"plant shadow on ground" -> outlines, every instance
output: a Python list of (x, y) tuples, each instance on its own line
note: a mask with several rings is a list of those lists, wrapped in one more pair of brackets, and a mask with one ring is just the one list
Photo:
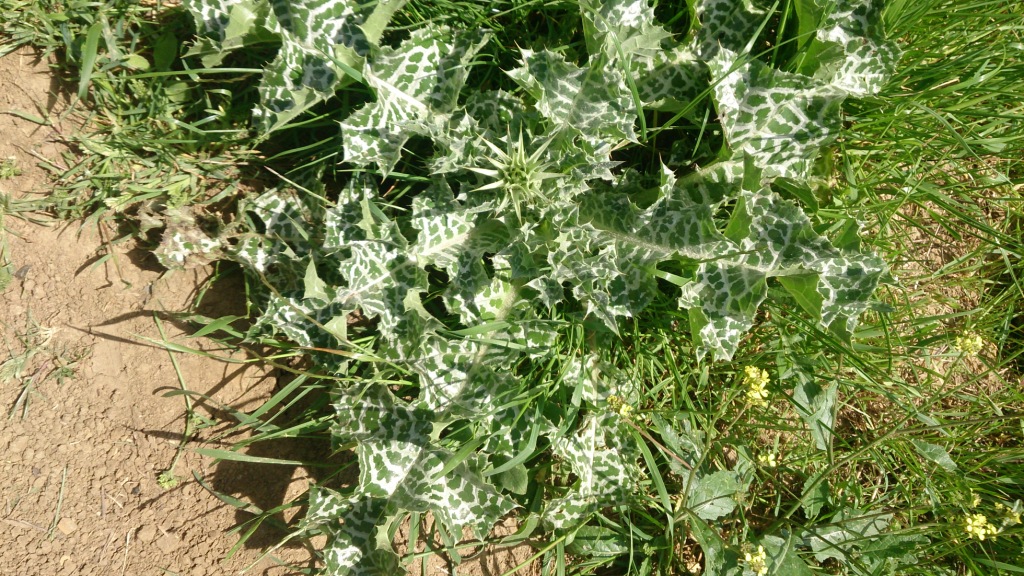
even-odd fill
[[(347, 452), (335, 453), (328, 438), (322, 435), (271, 439), (254, 442), (240, 452), (246, 458), (279, 460), (291, 463), (273, 464), (224, 459), (218, 463), (211, 479), (210, 486), (216, 492), (235, 495), (250, 505), (236, 510), (236, 519), (248, 534), (244, 543), (247, 548), (265, 549), (277, 544), (295, 528), (295, 523), (305, 516), (307, 505), (303, 496), (308, 484), (337, 486), (351, 484), (356, 481), (353, 455)], [(303, 414), (309, 407), (296, 405), (282, 411)], [(305, 398), (301, 403), (318, 403), (318, 398)], [(290, 379), (290, 374), (276, 374), (277, 379)], [(302, 542), (294, 541), (287, 544), (294, 547), (302, 546)], [(260, 526), (248, 535), (254, 521)]]
[[(212, 473), (203, 479), (207, 488), (216, 496), (236, 508), (236, 523), (246, 548), (264, 550), (279, 544), (294, 528), (294, 523), (305, 515), (304, 491), (308, 483), (337, 486), (354, 483), (352, 459), (350, 453), (334, 454), (327, 435), (313, 434), (252, 440), (252, 435), (263, 431), (255, 421), (247, 421), (248, 428), (235, 425), (248, 414), (216, 401), (245, 370), (248, 364), (225, 364), (225, 372), (219, 381), (205, 389), (191, 391), (192, 404), (190, 412), (211, 425), (198, 427), (186, 441), (185, 450), (194, 448), (237, 451), (240, 460), (224, 459), (217, 462)], [(247, 327), (244, 277), (236, 265), (221, 261), (206, 280), (199, 282), (185, 300), (193, 303), (189, 313), (167, 313), (155, 295), (142, 309), (110, 317), (88, 331), (96, 337), (131, 345), (167, 348), (156, 341), (146, 342), (112, 333), (113, 327), (141, 318), (154, 317), (178, 333), (193, 334), (203, 326), (195, 321), (199, 318), (239, 318), (229, 325), (230, 330), (244, 332)], [(246, 396), (258, 395), (260, 402), (277, 402), (260, 417), (280, 429), (329, 413), (326, 392), (315, 386), (301, 386), (281, 398), (270, 398), (294, 381), (295, 375), (286, 369), (275, 369), (251, 384)], [(212, 343), (198, 345), (195, 340), (174, 338), (173, 342), (202, 354), (245, 353), (251, 360), (273, 355), (273, 348), (240, 347), (223, 333), (211, 333)], [(133, 266), (154, 271), (163, 269), (149, 251), (138, 246), (114, 257), (126, 257)], [(164, 441), (181, 442), (181, 432), (142, 428), (139, 432)], [(157, 393), (179, 393), (179, 388), (167, 387)], [(295, 549), (304, 545), (300, 541), (291, 541), (286, 545)], [(96, 262), (101, 256), (91, 258), (79, 273)], [(266, 459), (285, 463), (268, 464)]]

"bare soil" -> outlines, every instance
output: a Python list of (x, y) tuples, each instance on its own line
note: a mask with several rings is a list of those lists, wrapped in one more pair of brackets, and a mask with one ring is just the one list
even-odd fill
[[(224, 407), (250, 412), (275, 389), (275, 375), (265, 367), (222, 361), (191, 354), (175, 354), (181, 373), (180, 381), (168, 351), (148, 340), (162, 341), (154, 315), (161, 318), (168, 340), (214, 352), (211, 342), (189, 339), (165, 312), (184, 311), (212, 272), (210, 268), (166, 273), (144, 252), (127, 243), (109, 245), (115, 234), (109, 227), (78, 223), (38, 222), (39, 216), (6, 214), (2, 225), (14, 277), (0, 295), (0, 512), (0, 575), (213, 575), (237, 573), (251, 566), (250, 574), (284, 575), (309, 566), (310, 554), (297, 545), (260, 558), (284, 534), (265, 529), (228, 559), (238, 537), (227, 530), (252, 517), (218, 500), (191, 477), (194, 471), (217, 490), (270, 509), (306, 490), (306, 471), (300, 468), (218, 463), (185, 450), (173, 470), (181, 482), (168, 489), (158, 483), (158, 475), (172, 465), (185, 427), (184, 397), (167, 395), (183, 386), (210, 399), (197, 401), (200, 416), (226, 424)], [(63, 136), (70, 128), (55, 121), (66, 105), (47, 66), (28, 52), (19, 52), (0, 59), (0, 113), (0, 159), (11, 159), (23, 173), (0, 181), (0, 195), (29, 201), (47, 192), (48, 173), (39, 167), (41, 157), (60, 162)], [(244, 303), (240, 282), (229, 280), (217, 289), (205, 312), (214, 315), (239, 312)], [(9, 111), (39, 116), (42, 109), (56, 124), (42, 127)], [(303, 458), (308, 447), (288, 446), (292, 458)]]

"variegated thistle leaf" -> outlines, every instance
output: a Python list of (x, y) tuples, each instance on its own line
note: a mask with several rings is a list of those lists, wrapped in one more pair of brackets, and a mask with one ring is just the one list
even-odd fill
[[(460, 534), (464, 527), (483, 537), (498, 519), (512, 510), (515, 505), (484, 479), (481, 473), (484, 464), (477, 456), (455, 463), (456, 455), (438, 445), (435, 435), (443, 424), (444, 415), (419, 404), (399, 401), (383, 386), (370, 386), (360, 391), (349, 391), (339, 394), (333, 405), (338, 417), (331, 431), (338, 443), (356, 442), (360, 474), (358, 497), (335, 503), (336, 511), (344, 510), (347, 522), (338, 528), (329, 548), (339, 566), (339, 573), (346, 573), (344, 569), (358, 570), (367, 560), (365, 543), (369, 535), (384, 519), (385, 511), (429, 511), (452, 532)], [(357, 519), (350, 526), (348, 517)]]
[(384, 174), (389, 173), (399, 159), (402, 147), (409, 137), (417, 134), (426, 135), (437, 132), (435, 127), (447, 125), (447, 119), (454, 110), (468, 71), (468, 63), (487, 41), (488, 35), (476, 32), (454, 32), (446, 28), (424, 27), (416, 29), (398, 48), (384, 48), (367, 64), (364, 76), (377, 95), (377, 102), (363, 106), (342, 123), (346, 161), (361, 166), (376, 164)]
[(755, 1), (705, 0), (696, 7), (703, 24), (695, 48), (710, 65), (715, 100), (725, 134), (736, 159), (748, 154), (770, 175), (802, 179), (810, 176), (811, 166), (823, 147), (835, 141), (840, 125), (840, 107), (847, 95), (865, 96), (877, 92), (888, 78), (898, 52), (882, 38), (880, 27), (880, 4), (871, 0), (819, 3), (819, 7), (827, 6), (831, 11), (822, 14), (823, 24), (816, 34), (820, 43), (821, 67), (813, 77), (772, 68), (748, 52), (769, 13)]
[(182, 4), (190, 12), (196, 25), (197, 39), (187, 54), (201, 57), (204, 66), (211, 68), (220, 65), (223, 60), (231, 51), (242, 48), (247, 44), (276, 37), (277, 23), (269, 2), (262, 0), (183, 0)]
[(625, 78), (632, 79), (640, 102), (645, 108), (675, 111), (692, 107), (692, 103), (708, 86), (706, 66), (691, 49), (676, 41), (667, 30), (656, 22), (654, 12), (647, 0), (582, 0), (580, 4), (588, 50), (591, 54), (603, 54), (606, 60), (622, 72)]
[(827, 56), (830, 45), (838, 47), (833, 58), (823, 58), (817, 75), (825, 78), (829, 83), (854, 96), (866, 96), (878, 93), (890, 77), (900, 54), (898, 47), (885, 39), (881, 25), (884, 3), (878, 0), (818, 0), (819, 4), (833, 9), (825, 17), (817, 32), (817, 39), (826, 45), (821, 52), (822, 56)]
[[(849, 335), (886, 269), (879, 258), (834, 246), (818, 234), (800, 207), (772, 190), (779, 176), (803, 181), (823, 148), (835, 138), (842, 98), (878, 88), (888, 56), (875, 24), (875, 5), (862, 0), (819, 6), (823, 27), (812, 40), (835, 57), (815, 70), (783, 71), (754, 58), (748, 50), (769, 13), (761, 0), (705, 0), (694, 3), (700, 28), (685, 38), (672, 38), (656, 20), (648, 0), (581, 0), (586, 55), (573, 62), (555, 51), (523, 49), (521, 66), (509, 72), (521, 91), (463, 94), (470, 64), (487, 39), (484, 33), (423, 25), (396, 47), (377, 48), (369, 30), (389, 2), (365, 5), (324, 0), (278, 1), (266, 18), (278, 20), (283, 51), (268, 73), (291, 83), (281, 98), (266, 91), (269, 127), (337, 88), (347, 53), (367, 58), (358, 68), (377, 97), (341, 123), (346, 161), (388, 175), (412, 135), (432, 140), (436, 151), (423, 184), (395, 207), (380, 199), (368, 177), (356, 176), (333, 204), (274, 192), (261, 197), (248, 212), (267, 233), (239, 240), (237, 257), (272, 288), (259, 301), (266, 311), (251, 334), (277, 330), (298, 344), (325, 348), (346, 345), (346, 314), (360, 310), (374, 357), (385, 360), (377, 373), (409, 382), (400, 394), (378, 383), (336, 388), (334, 439), (356, 447), (361, 478), (351, 497), (315, 491), (310, 523), (333, 535), (326, 556), (333, 574), (395, 565), (385, 529), (404, 512), (430, 512), (456, 534), (464, 527), (482, 533), (514, 506), (504, 491), (525, 491), (522, 463), (547, 444), (574, 483), (545, 504), (544, 519), (551, 529), (572, 529), (600, 508), (628, 499), (639, 476), (639, 449), (621, 414), (602, 410), (609, 395), (630, 396), (611, 387), (595, 363), (580, 363), (536, 391), (519, 382), (522, 375), (566, 360), (551, 353), (563, 323), (572, 322), (575, 301), (612, 331), (660, 295), (659, 278), (680, 285), (679, 306), (689, 310), (696, 353), (729, 359), (752, 324), (772, 284), (780, 285), (826, 328)], [(634, 123), (647, 108), (698, 111), (693, 101), (711, 93), (728, 147), (719, 162), (679, 179), (667, 167), (655, 176), (619, 168), (612, 151), (635, 140)], [(212, 41), (225, 41), (254, 26), (238, 2), (202, 12), (203, 33)], [(349, 30), (311, 39), (314, 30)]]
[(689, 309), (691, 328), (699, 357), (709, 352), (714, 359), (730, 359), (735, 352), (741, 338), (752, 327), (757, 310), (767, 295), (766, 273), (739, 263), (714, 262), (701, 265), (694, 283), (684, 287), (680, 303), (684, 307)]
[(310, 486), (309, 509), (301, 526), (305, 531), (320, 530), (329, 536), (328, 545), (323, 549), (324, 573), (328, 576), (366, 576), (398, 573), (400, 569), (397, 556), (388, 544), (382, 544), (379, 529), (386, 519), (388, 502), (382, 499), (359, 495), (345, 497), (329, 489), (314, 484)]
[[(749, 233), (741, 243), (744, 264), (766, 272), (783, 280), (811, 276), (810, 282), (817, 278), (816, 290), (821, 299), (805, 299), (805, 307), (819, 318), (822, 326), (848, 337), (855, 329), (859, 316), (868, 308), (870, 296), (887, 273), (887, 266), (882, 259), (874, 255), (842, 252), (816, 233), (811, 222), (798, 206), (765, 188), (753, 192), (745, 191), (741, 198), (744, 204), (745, 218), (749, 218)], [(799, 299), (802, 295), (803, 284), (782, 282)]]
[(364, 59), (378, 42), (386, 24), (407, 0), (391, 0), (367, 4), (351, 0), (191, 0), (185, 3), (195, 20), (202, 38), (191, 53), (204, 56), (204, 65), (217, 65), (226, 53), (252, 43), (274, 41), (281, 42), (278, 54), (265, 70), (259, 89), (261, 101), (253, 112), (255, 122), (262, 132), (270, 132), (283, 127), (312, 106), (329, 98), (346, 82), (358, 78)]
[(635, 141), (634, 126), (637, 111), (621, 71), (616, 68), (606, 66), (607, 60), (600, 57), (583, 67), (568, 62), (560, 55), (546, 50), (536, 53), (530, 50), (523, 50), (522, 66), (507, 73), (536, 100), (537, 110), (551, 123), (553, 130), (565, 130), (586, 135), (592, 138), (621, 138)]
[[(718, 232), (708, 206), (694, 203), (676, 189), (674, 177), (666, 171), (662, 185), (655, 190), (659, 199), (643, 210), (629, 199), (637, 191), (628, 184), (603, 192), (592, 192), (579, 206), (567, 211), (562, 219), (555, 220), (556, 227), (561, 231), (548, 248), (549, 277), (559, 283), (569, 282), (576, 298), (586, 304), (588, 313), (601, 320), (615, 332), (620, 318), (637, 314), (645, 308), (657, 291), (655, 272), (659, 263), (677, 258), (697, 261), (720, 258), (736, 251), (736, 246)], [(535, 280), (533, 284), (539, 291), (545, 285)]]
[(553, 449), (555, 454), (566, 462), (578, 479), (566, 495), (549, 501), (543, 513), (543, 520), (553, 530), (564, 530), (578, 525), (601, 507), (627, 501), (633, 492), (635, 482), (639, 476), (638, 461), (640, 453), (626, 425), (622, 423), (617, 412), (588, 416), (573, 436), (553, 438)]
[(348, 77), (349, 71), (358, 70), (362, 58), (369, 52), (369, 42), (359, 26), (366, 17), (365, 9), (356, 0), (292, 0), (272, 2), (278, 24), (281, 46), (275, 59), (264, 71), (264, 77), (259, 89), (261, 103), (254, 111), (254, 119), (260, 131), (271, 132), (282, 127), (312, 106), (333, 96), (342, 80)]
[(731, 358), (739, 343), (739, 338), (752, 327), (757, 309), (767, 295), (767, 279), (776, 277), (806, 310), (817, 317), (823, 327), (830, 328), (843, 337), (848, 337), (856, 326), (858, 316), (867, 309), (870, 296), (887, 274), (887, 265), (875, 255), (841, 252), (813, 230), (811, 222), (800, 208), (771, 190), (762, 170), (748, 157), (742, 187), (737, 197), (739, 203), (724, 234), (735, 242), (736, 252), (715, 261), (701, 264), (694, 283), (684, 287), (680, 305), (690, 309), (691, 325), (700, 355), (708, 351), (716, 358)]
[(761, 0), (699, 0), (695, 6), (695, 13), (700, 26), (696, 39), (696, 49), (702, 60), (710, 62), (715, 59), (721, 49), (736, 53), (747, 54), (754, 43), (756, 35), (769, 16), (768, 11)]
[(319, 207), (309, 204), (296, 194), (271, 190), (258, 197), (244, 208), (257, 218), (266, 232), (262, 234), (251, 234), (242, 237), (235, 251), (235, 256), (260, 274), (271, 274), (278, 290), (287, 292), (298, 288), (305, 273), (306, 260), (316, 245), (312, 230), (307, 224), (318, 219), (320, 212)]
[(841, 89), (806, 76), (779, 71), (747, 56), (722, 47), (710, 64), (714, 85), (715, 101), (729, 145), (737, 156), (748, 154), (771, 175), (802, 179), (809, 176), (812, 163), (817, 158), (822, 147), (835, 141), (840, 125), (840, 107), (847, 94)]

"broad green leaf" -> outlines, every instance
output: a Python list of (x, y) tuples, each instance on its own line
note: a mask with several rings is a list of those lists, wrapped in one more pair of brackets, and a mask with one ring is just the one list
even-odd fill
[(704, 458), (704, 433), (698, 429), (694, 429), (689, 420), (684, 420), (675, 426), (659, 415), (653, 415), (653, 421), (654, 425), (666, 447), (671, 450), (673, 455), (689, 465), (688, 469), (674, 458), (670, 457), (667, 460), (671, 469), (677, 474), (684, 476), (689, 473), (689, 469), (695, 466)]
[(737, 552), (729, 547), (716, 528), (711, 527), (699, 518), (691, 519), (692, 535), (699, 545), (705, 557), (703, 573), (709, 576), (740, 576), (745, 574), (744, 569), (740, 564), (741, 557)]
[(496, 475), (496, 481), (498, 486), (502, 489), (515, 494), (523, 495), (527, 493), (529, 478), (529, 471), (525, 464), (521, 463), (507, 470)]
[(588, 557), (611, 557), (627, 553), (630, 548), (629, 540), (620, 533), (605, 527), (588, 525), (582, 527), (574, 533), (566, 547), (566, 552), (577, 556)]
[(715, 520), (731, 513), (737, 507), (737, 503), (733, 496), (740, 490), (740, 483), (735, 473), (730, 471), (718, 471), (696, 479), (689, 492), (687, 499), (687, 507), (700, 518), (706, 520)]
[(835, 415), (835, 406), (839, 389), (834, 383), (823, 388), (814, 379), (797, 382), (793, 390), (793, 401), (801, 418), (808, 424), (817, 449), (822, 450), (827, 450), (831, 442)]
[(775, 574), (789, 576), (812, 576), (816, 574), (798, 554), (796, 548), (797, 542), (792, 537), (788, 540), (775, 536), (765, 536), (759, 541), (763, 546), (768, 557), (769, 574)]
[(803, 493), (801, 499), (801, 505), (807, 518), (814, 519), (819, 513), (824, 506), (828, 504), (829, 496), (829, 486), (827, 478), (823, 478), (818, 475), (812, 475), (804, 482)]
[(942, 468), (950, 472), (956, 472), (958, 468), (957, 464), (953, 461), (948, 452), (941, 446), (918, 440), (910, 440), (918, 454), (930, 461), (938, 465)]
[(892, 518), (892, 514), (872, 514), (851, 510), (837, 515), (831, 524), (813, 527), (803, 532), (802, 537), (804, 544), (810, 547), (817, 561), (822, 562), (830, 558), (846, 562), (854, 551), (870, 543), (887, 528)]
[(333, 292), (323, 280), (319, 277), (315, 266), (314, 259), (311, 258), (307, 266), (306, 273), (304, 277), (304, 293), (303, 298), (307, 300), (315, 300), (327, 302), (333, 298), (329, 292)]
[(823, 298), (821, 294), (818, 290), (818, 277), (814, 274), (796, 274), (798, 275), (782, 276), (778, 277), (778, 281), (795, 300), (800, 307), (807, 313), (816, 317), (820, 315), (823, 302)]
[(822, 356), (820, 345), (814, 342), (809, 343), (804, 335), (798, 333), (794, 335), (785, 335), (777, 344), (777, 352), (775, 356), (780, 382), (786, 382), (793, 387), (791, 399), (798, 414), (808, 427), (816, 448), (820, 450), (828, 450), (831, 442), (838, 388), (834, 383), (829, 384), (820, 375), (831, 373), (834, 369)]
[[(793, 4), (793, 10), (797, 19), (798, 25), (796, 39), (800, 47), (804, 47), (815, 39), (816, 35), (821, 23), (823, 12), (822, 6), (818, 0), (796, 0)], [(798, 47), (797, 51), (798, 53), (802, 50)]]
[(930, 542), (927, 536), (920, 534), (916, 535), (888, 534), (882, 536), (863, 547), (859, 558), (867, 565), (869, 573), (874, 574), (896, 575), (900, 566), (912, 566), (918, 564), (918, 556)]
[(169, 30), (161, 34), (154, 43), (153, 48), (153, 52), (154, 68), (158, 71), (165, 71), (169, 70), (173, 62), (178, 58), (179, 54), (180, 45), (177, 38), (173, 32)]

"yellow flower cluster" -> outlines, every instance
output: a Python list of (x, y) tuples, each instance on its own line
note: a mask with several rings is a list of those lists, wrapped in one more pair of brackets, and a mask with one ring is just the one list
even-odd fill
[(634, 410), (633, 406), (627, 403), (620, 397), (616, 395), (610, 395), (607, 399), (609, 409), (618, 413), (621, 417), (626, 418), (630, 417)]
[(757, 548), (756, 552), (744, 552), (744, 560), (748, 568), (758, 576), (765, 576), (768, 572), (767, 556), (763, 546), (759, 545)]
[(966, 531), (970, 537), (983, 541), (989, 536), (995, 536), (998, 532), (995, 526), (989, 523), (987, 517), (983, 514), (972, 514), (967, 517), (966, 522)]
[(753, 366), (748, 366), (744, 368), (744, 383), (747, 389), (745, 394), (748, 402), (754, 405), (767, 405), (767, 401), (769, 394), (767, 387), (770, 378), (767, 371)]
[(983, 349), (984, 342), (979, 334), (972, 332), (966, 332), (961, 335), (956, 337), (954, 347), (959, 351), (968, 355), (976, 355)]
[(1021, 503), (1018, 499), (1011, 508), (1001, 503), (996, 503), (995, 508), (1004, 514), (1003, 527), (1021, 524), (1021, 516), (1022, 508)]
[(764, 452), (758, 455), (758, 461), (763, 465), (769, 467), (774, 468), (778, 466), (778, 462), (777, 455), (772, 452)]

